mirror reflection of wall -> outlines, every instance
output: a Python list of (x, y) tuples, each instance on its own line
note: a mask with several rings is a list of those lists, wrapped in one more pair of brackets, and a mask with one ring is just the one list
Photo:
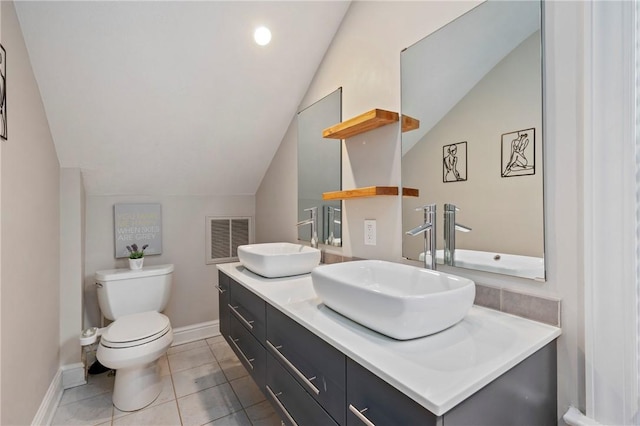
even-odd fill
[[(544, 257), (542, 115), (541, 6), (539, 1), (487, 1), (401, 53), (402, 83), (402, 113), (420, 120), (420, 128), (402, 134), (402, 186), (419, 188), (420, 198), (403, 198), (403, 229), (409, 229), (421, 223), (423, 215), (414, 208), (433, 203), (438, 205), (437, 258), (444, 259), (444, 204), (457, 205), (456, 222), (473, 230), (455, 233), (455, 266), (544, 280)], [(419, 260), (424, 249), (422, 239), (403, 235), (403, 257)]]
[[(341, 140), (323, 139), (322, 130), (342, 121), (341, 104), (342, 96), (342, 89), (340, 88), (298, 113), (298, 221), (309, 219), (309, 212), (303, 210), (313, 207), (318, 207), (318, 228), (317, 232), (320, 243), (336, 246), (341, 246), (341, 202), (337, 200), (322, 200), (322, 192), (341, 191)], [(309, 226), (303, 226), (298, 228), (298, 239), (304, 241), (310, 241), (311, 235)]]

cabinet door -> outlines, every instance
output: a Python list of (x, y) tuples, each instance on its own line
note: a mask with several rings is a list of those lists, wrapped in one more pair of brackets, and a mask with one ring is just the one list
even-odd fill
[(410, 425), (414, 426), (423, 425), (436, 425), (437, 417), (423, 407), (352, 360), (347, 358), (347, 426), (357, 426), (370, 425), (385, 426), (396, 425), (401, 426)]
[(282, 366), (269, 352), (266, 356), (267, 360), (266, 394), (272, 405), (280, 415), (284, 423), (289, 425), (310, 426), (337, 426), (337, 424), (327, 413), (300, 385)]
[(265, 301), (240, 284), (230, 278), (230, 297), (229, 308), (232, 316), (236, 318), (257, 338), (259, 342), (264, 343), (266, 334), (265, 309)]
[(230, 330), (228, 342), (233, 350), (252, 377), (260, 389), (264, 390), (265, 381), (266, 359), (266, 350), (236, 317), (230, 316)]
[(267, 305), (267, 334), (266, 349), (299, 383), (340, 425), (345, 423), (345, 367), (346, 358), (341, 352), (334, 348), (302, 326), (288, 317), (272, 306)]
[(218, 286), (216, 287), (218, 291), (219, 303), (220, 331), (222, 335), (226, 338), (229, 334), (229, 277), (225, 274), (219, 271), (218, 276)]

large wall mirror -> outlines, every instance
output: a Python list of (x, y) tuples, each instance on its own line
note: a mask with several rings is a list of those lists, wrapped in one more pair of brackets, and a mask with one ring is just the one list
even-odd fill
[[(341, 216), (341, 202), (337, 200), (323, 200), (322, 193), (341, 190), (341, 140), (325, 139), (321, 135), (324, 129), (342, 121), (342, 89), (340, 88), (298, 113), (298, 221), (310, 218), (309, 212), (305, 210), (316, 206), (318, 217), (318, 242), (335, 246), (341, 246)], [(298, 239), (304, 241), (311, 241), (310, 226), (303, 226), (298, 229)]]
[[(419, 188), (419, 197), (404, 197), (403, 202), (403, 230), (409, 230), (423, 222), (423, 213), (415, 209), (427, 204), (437, 204), (437, 263), (541, 280), (545, 279), (544, 259), (542, 58), (541, 1), (494, 1), (488, 0), (401, 52), (402, 114), (420, 120), (419, 128), (402, 133), (402, 182), (404, 187)], [(424, 243), (421, 237), (403, 234), (403, 257), (422, 261), (424, 254)], [(455, 215), (455, 245), (444, 247), (444, 214), (445, 204), (459, 208)]]

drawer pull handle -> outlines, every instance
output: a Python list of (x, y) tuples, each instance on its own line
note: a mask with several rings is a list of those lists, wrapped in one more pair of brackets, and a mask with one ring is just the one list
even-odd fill
[(240, 341), (238, 340), (240, 339), (233, 339), (231, 335), (229, 335), (229, 338), (231, 342), (238, 352), (245, 360), (253, 371), (254, 367), (252, 363), (255, 359), (256, 358), (253, 358), (249, 359), (244, 353), (241, 349), (236, 342)]
[(249, 330), (253, 330), (253, 326), (252, 324), (256, 321), (250, 321), (243, 317), (237, 310), (238, 306), (233, 306), (229, 303), (228, 306), (231, 310), (231, 312), (249, 328)]
[(268, 393), (274, 401), (284, 413), (291, 424), (295, 426), (298, 426), (297, 423), (291, 416), (288, 411), (280, 401), (278, 397), (280, 395), (282, 395), (282, 392), (275, 394), (269, 386), (270, 385), (266, 385), (266, 389)]
[(267, 346), (271, 352), (275, 355), (291, 370), (296, 374), (311, 391), (315, 393), (315, 395), (319, 395), (320, 391), (315, 385), (311, 383), (311, 380), (314, 380), (316, 377), (309, 379), (288, 360), (279, 350), (283, 346), (281, 345), (277, 347), (272, 344), (269, 340), (266, 340)]
[(226, 292), (227, 291), (218, 285), (215, 285), (215, 288), (218, 289), (219, 293), (222, 294)]
[(349, 410), (364, 424), (368, 426), (375, 426), (375, 424), (368, 419), (363, 413), (367, 411), (368, 409), (369, 408), (365, 408), (361, 410), (359, 410), (351, 404), (349, 404)]

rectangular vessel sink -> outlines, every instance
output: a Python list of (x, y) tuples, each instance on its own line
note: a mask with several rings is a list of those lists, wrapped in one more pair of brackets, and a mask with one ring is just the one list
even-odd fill
[(472, 280), (449, 274), (386, 261), (366, 260), (318, 266), (312, 270), (311, 276), (314, 289), (325, 305), (354, 321), (384, 335), (400, 340), (414, 339), (436, 333), (452, 326), (464, 318), (473, 303), (475, 296), (475, 284)]
[(321, 252), (317, 249), (305, 245), (280, 242), (282, 243), (269, 243), (246, 245), (238, 246), (238, 256), (240, 261), (246, 268), (255, 273), (268, 278), (285, 277), (309, 273), (312, 269), (320, 263), (321, 257)]

